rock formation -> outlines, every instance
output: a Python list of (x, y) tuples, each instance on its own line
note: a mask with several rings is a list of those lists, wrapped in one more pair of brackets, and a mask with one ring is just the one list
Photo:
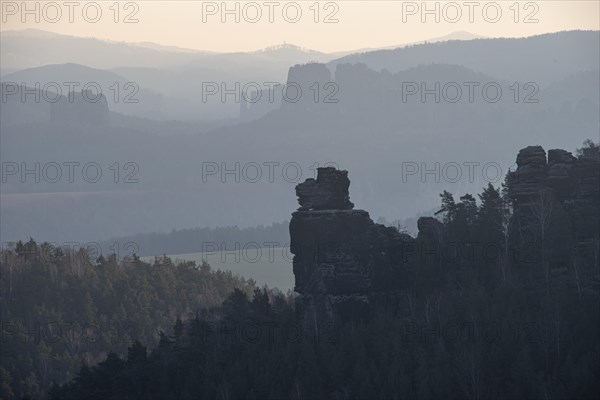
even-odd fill
[(316, 180), (311, 178), (296, 186), (296, 191), (299, 201), (300, 206), (299, 210), (312, 210), (335, 209), (342, 210), (351, 209), (355, 206), (349, 199), (348, 191), (350, 182), (347, 176), (347, 171), (339, 171), (332, 167), (320, 168)]
[(393, 283), (402, 271), (402, 257), (398, 252), (403, 248), (403, 244), (412, 240), (408, 235), (401, 234), (395, 229), (374, 223), (365, 210), (354, 210), (348, 194), (349, 182), (346, 171), (339, 171), (334, 168), (319, 168), (317, 180), (309, 179), (295, 187), (301, 208), (292, 214), (290, 225), (291, 250), (294, 255), (293, 266), (295, 277), (295, 291), (300, 294), (296, 301), (296, 309), (306, 331), (318, 334), (320, 327), (334, 322), (339, 318), (346, 320), (367, 316), (374, 305), (383, 298), (393, 287)]
[[(418, 235), (415, 239), (393, 228), (374, 223), (365, 210), (356, 210), (349, 198), (349, 173), (331, 168), (319, 168), (317, 179), (309, 179), (295, 187), (300, 207), (292, 216), (290, 227), (291, 248), (295, 281), (297, 317), (307, 334), (318, 335), (339, 321), (367, 318), (383, 307), (392, 307), (395, 315), (415, 306), (401, 303), (408, 297), (405, 289), (414, 287), (414, 278), (418, 275), (426, 285), (420, 289), (423, 293), (445, 284), (443, 276), (454, 264), (440, 257), (447, 233), (445, 225), (433, 217), (423, 217), (418, 220)], [(541, 270), (538, 264), (543, 260), (544, 267), (562, 269), (575, 258), (582, 265), (594, 265), (598, 250), (599, 226), (599, 162), (597, 158), (577, 157), (563, 150), (550, 150), (548, 154), (539, 146), (531, 146), (520, 151), (517, 158), (518, 169), (507, 176), (508, 192), (514, 206), (511, 227), (518, 230), (510, 232), (509, 254), (515, 254), (522, 246), (540, 243), (540, 222), (535, 218), (546, 218), (547, 230), (545, 238), (551, 245), (534, 254), (529, 245), (526, 258), (514, 258), (516, 263), (523, 259), (528, 262), (522, 265), (526, 274)], [(579, 270), (580, 276), (593, 275), (593, 271)], [(533, 279), (545, 279), (534, 275)], [(592, 261), (586, 262), (584, 256)]]
[(294, 112), (307, 112), (322, 113), (328, 111), (329, 107), (324, 107), (324, 103), (328, 95), (335, 98), (332, 94), (336, 88), (329, 86), (333, 80), (331, 73), (325, 64), (315, 63), (310, 63), (302, 65), (295, 65), (289, 69), (285, 88), (283, 90), (282, 109), (287, 110), (294, 110)]
[(542, 208), (548, 208), (547, 212), (556, 214), (557, 210), (564, 211), (570, 220), (571, 228), (578, 242), (591, 240), (598, 237), (598, 222), (600, 218), (598, 210), (600, 200), (599, 193), (599, 172), (600, 164), (597, 159), (583, 157), (577, 158), (565, 150), (555, 149), (548, 151), (548, 157), (542, 146), (531, 146), (523, 149), (517, 154), (517, 170), (509, 175), (510, 188), (509, 193), (514, 202), (515, 216), (523, 226), (531, 223), (533, 219), (538, 218)]

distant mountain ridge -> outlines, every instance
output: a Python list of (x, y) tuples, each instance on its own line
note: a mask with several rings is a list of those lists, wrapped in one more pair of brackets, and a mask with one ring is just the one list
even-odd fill
[[(276, 61), (283, 55), (297, 63), (306, 62), (317, 56), (316, 61), (324, 62), (351, 52), (339, 53), (331, 55), (293, 45), (277, 45), (249, 52), (229, 52), (221, 53), (170, 46), (146, 42), (136, 43), (111, 41), (92, 38), (63, 35), (34, 29), (14, 31), (4, 31), (0, 33), (1, 57), (0, 68), (12, 70), (28, 68), (51, 64), (76, 63), (87, 65), (94, 68), (109, 69), (123, 67), (135, 67), (150, 66), (158, 68), (168, 68), (183, 67), (191, 63), (210, 64), (223, 58), (240, 57), (251, 60), (258, 56), (264, 60), (265, 56), (275, 58), (271, 61)], [(241, 60), (242, 64), (247, 61)]]
[[(582, 71), (593, 71), (599, 69), (600, 59), (600, 31), (564, 31), (521, 38), (495, 38), (420, 44), (389, 50), (379, 50), (348, 55), (332, 61), (329, 64), (333, 70), (336, 65), (348, 63), (352, 64), (363, 63), (377, 71), (386, 70), (393, 73), (424, 64), (452, 64), (461, 65), (474, 71), (488, 74), (501, 79), (518, 79), (524, 81), (533, 81), (545, 85)], [(580, 51), (583, 47), (587, 51)]]
[[(227, 52), (221, 53), (210, 51), (185, 48), (148, 42), (122, 42), (93, 38), (64, 35), (36, 29), (27, 29), (23, 30), (9, 30), (0, 32), (0, 41), (2, 45), (2, 59), (0, 63), (0, 70), (15, 70), (39, 66), (47, 64), (78, 63), (97, 68), (109, 69), (123, 67), (132, 67), (151, 66), (160, 68), (182, 66), (194, 61), (206, 61), (206, 57), (237, 56), (253, 57), (257, 56), (279, 58), (283, 56), (294, 64), (311, 61), (327, 62), (337, 58), (360, 52), (403, 47), (414, 43), (407, 43), (378, 48), (355, 49), (325, 53), (285, 42), (253, 51), (243, 52)], [(448, 40), (469, 40), (482, 37), (471, 33), (459, 31), (445, 36), (425, 40), (416, 43), (430, 43)], [(118, 59), (120, 64), (110, 61), (112, 59)], [(75, 59), (72, 54), (77, 54)]]

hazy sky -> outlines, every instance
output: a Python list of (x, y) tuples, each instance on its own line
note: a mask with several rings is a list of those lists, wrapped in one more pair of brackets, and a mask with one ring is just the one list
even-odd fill
[[(114, 1), (77, 1), (72, 9), (64, 1), (50, 2), (28, 1), (27, 6), (31, 13), (25, 13), (21, 1), (1, 1), (2, 21), (1, 30), (34, 28), (70, 35), (131, 42), (151, 42), (188, 48), (221, 52), (254, 50), (286, 42), (325, 52), (388, 46), (443, 36), (456, 31), (467, 31), (478, 35), (494, 37), (518, 37), (563, 30), (582, 29), (600, 30), (600, 1), (495, 1), (427, 1), (426, 8), (433, 11), (430, 15), (424, 13), (423, 2), (385, 1), (308, 1), (229, 1), (223, 7), (223, 2), (187, 1), (151, 1), (119, 2), (117, 8)], [(234, 11), (230, 14), (223, 13), (225, 7)], [(123, 22), (129, 16), (130, 23)]]

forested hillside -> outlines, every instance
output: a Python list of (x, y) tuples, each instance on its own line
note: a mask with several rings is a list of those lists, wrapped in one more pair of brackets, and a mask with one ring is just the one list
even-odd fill
[(24, 397), (43, 398), (53, 382), (61, 383), (73, 378), (82, 365), (93, 365), (105, 359), (108, 353), (113, 352), (124, 355), (128, 347), (137, 340), (151, 347), (158, 343), (161, 331), (167, 331), (176, 318), (188, 319), (196, 314), (220, 305), (235, 288), (251, 294), (256, 284), (227, 272), (215, 271), (206, 263), (198, 266), (191, 262), (174, 264), (168, 257), (156, 257), (152, 264), (142, 262), (136, 257), (121, 262), (113, 255), (95, 260), (83, 249), (55, 248), (46, 243), (38, 244), (33, 239), (25, 243), (20, 242), (12, 249), (4, 249), (1, 254), (0, 275), (0, 295), (2, 330), (0, 381), (0, 398), (4, 400)]

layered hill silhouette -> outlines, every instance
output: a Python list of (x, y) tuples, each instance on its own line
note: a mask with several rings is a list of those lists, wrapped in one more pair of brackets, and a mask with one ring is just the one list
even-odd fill
[[(288, 67), (284, 83), (301, 82), (306, 94), (298, 103), (286, 102), (246, 123), (232, 118), (225, 125), (190, 122), (156, 122), (115, 113), (110, 103), (109, 127), (53, 122), (42, 118), (2, 129), (1, 159), (9, 161), (65, 162), (64, 154), (77, 154), (80, 161), (98, 161), (107, 167), (115, 163), (135, 162), (139, 169), (137, 184), (117, 184), (108, 178), (92, 185), (81, 180), (76, 183), (20, 182), (18, 175), (3, 182), (3, 237), (18, 239), (32, 235), (42, 240), (50, 237), (58, 223), (64, 224), (64, 241), (76, 237), (91, 240), (146, 232), (207, 226), (237, 225), (241, 227), (283, 221), (289, 217), (289, 206), (294, 200), (290, 190), (298, 181), (314, 176), (317, 167), (330, 163), (354, 171), (353, 180), (358, 188), (352, 199), (358, 207), (370, 210), (374, 218), (383, 217), (389, 220), (408, 218), (436, 206), (435, 195), (446, 189), (456, 192), (476, 191), (490, 182), (500, 186), (500, 176), (492, 170), (496, 164), (504, 174), (515, 164), (509, 156), (533, 141), (547, 148), (570, 148), (598, 135), (598, 57), (593, 58), (598, 32), (565, 32), (523, 39), (492, 39), (420, 45), (400, 50), (395, 73), (391, 69), (380, 71), (374, 65), (338, 61), (338, 65), (313, 63)], [(463, 88), (463, 98), (455, 103), (428, 95), (424, 102), (418, 93), (403, 100), (403, 84), (414, 83), (432, 88), (436, 84), (456, 83)], [(450, 64), (456, 45), (489, 60), (480, 63), (481, 69), (465, 64)], [(503, 96), (495, 103), (482, 98), (481, 88), (489, 82), (501, 86)], [(36, 226), (22, 226), (23, 216), (41, 212), (40, 203), (49, 210)], [(243, 179), (243, 168), (253, 162), (262, 167), (258, 181)], [(461, 177), (455, 180), (444, 178), (444, 168), (453, 163), (461, 165)], [(95, 232), (89, 232), (89, 224), (70, 216), (75, 208), (98, 223)], [(511, 60), (513, 66), (497, 76), (498, 68), (494, 62), (501, 56)], [(464, 82), (479, 83), (474, 102), (468, 101)], [(185, 83), (193, 74), (179, 82), (172, 80), (173, 92), (185, 93)], [(202, 169), (208, 163), (219, 166), (215, 174), (202, 178)], [(301, 175), (281, 173), (287, 164), (300, 167)], [(486, 56), (475, 51), (483, 42), (495, 50)], [(279, 163), (272, 180), (265, 163)], [(221, 176), (221, 169), (238, 168), (238, 175)], [(319, 94), (316, 102), (309, 86), (318, 82)], [(248, 203), (262, 205), (249, 214), (243, 211)], [(82, 79), (92, 79), (96, 70), (85, 69)], [(414, 174), (402, 177), (408, 165), (418, 168)], [(465, 163), (477, 163), (471, 178)], [(541, 68), (538, 75), (529, 74), (531, 64)], [(530, 50), (531, 57), (515, 57), (524, 49)], [(537, 77), (552, 77), (552, 82), (536, 82)], [(159, 79), (161, 86), (169, 86), (172, 81)], [(379, 52), (355, 56), (367, 59)], [(435, 54), (447, 54), (445, 64)], [(65, 77), (57, 65), (57, 80)], [(240, 104), (228, 103), (224, 106), (240, 109)], [(557, 65), (542, 62), (556, 57)], [(327, 95), (338, 102), (323, 102)], [(143, 79), (153, 81), (152, 71)], [(524, 102), (527, 95), (538, 102)], [(421, 175), (427, 168), (435, 173)], [(202, 94), (193, 92), (196, 102)], [(541, 42), (545, 51), (537, 50)]]
[(516, 39), (511, 38), (477, 39), (465, 41), (450, 41), (439, 43), (423, 44), (390, 50), (382, 50), (349, 55), (331, 62), (332, 66), (343, 63), (363, 63), (376, 70), (400, 71), (420, 64), (439, 63), (461, 65), (479, 72), (487, 73), (500, 79), (533, 80), (538, 82), (543, 86), (577, 72), (598, 70), (598, 60), (600, 56), (600, 33), (596, 31), (566, 31)]

